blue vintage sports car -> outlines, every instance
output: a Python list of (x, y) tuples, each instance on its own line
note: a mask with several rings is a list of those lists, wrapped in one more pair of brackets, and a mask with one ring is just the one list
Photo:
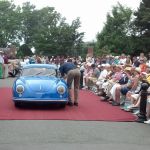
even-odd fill
[(68, 91), (67, 86), (65, 80), (58, 77), (58, 70), (56, 66), (55, 65), (45, 64), (28, 64), (30, 65), (25, 65), (22, 69), (20, 77), (18, 77), (15, 81), (13, 85), (12, 91), (13, 93), (13, 99), (15, 106), (19, 107), (22, 103), (26, 102), (47, 103), (47, 102), (54, 103), (59, 103), (61, 107), (65, 107), (67, 102), (68, 102)]

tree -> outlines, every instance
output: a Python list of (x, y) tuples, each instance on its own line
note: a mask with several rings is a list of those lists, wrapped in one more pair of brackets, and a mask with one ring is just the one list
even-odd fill
[(101, 32), (97, 34), (97, 47), (99, 50), (106, 50), (109, 52), (114, 52), (119, 54), (123, 52), (123, 50), (129, 50), (125, 52), (129, 54), (132, 47), (132, 46), (129, 41), (131, 40), (130, 38), (131, 34), (132, 26), (131, 28), (132, 22), (132, 15), (133, 13), (131, 9), (127, 7), (123, 7), (119, 2), (118, 5), (113, 7), (111, 14), (109, 12), (107, 15), (107, 20), (102, 31)]
[[(84, 33), (78, 31), (81, 25), (80, 19), (78, 18), (72, 21), (71, 25), (67, 23), (65, 18), (61, 16), (61, 14), (56, 11), (54, 7), (45, 7), (41, 9), (37, 10), (36, 7), (29, 2), (23, 3), (22, 7), (18, 6), (16, 7), (13, 3), (13, 1), (0, 1), (0, 47), (7, 47), (7, 45), (12, 44), (18, 45), (18, 43), (24, 43), (30, 50), (33, 46), (34, 47), (37, 54), (51, 55), (66, 54), (66, 53), (72, 55), (78, 55), (82, 46), (83, 41), (82, 40)], [(21, 51), (19, 55), (24, 55)]]
[(45, 7), (37, 12), (38, 14), (38, 20), (36, 33), (34, 35), (34, 46), (36, 50), (36, 53), (40, 53), (48, 55), (60, 55), (67, 54), (74, 55), (76, 52), (80, 47), (82, 43), (83, 33), (79, 33), (78, 31), (78, 27), (79, 29), (81, 23), (80, 22), (78, 17), (76, 20), (73, 20), (71, 25), (70, 25), (64, 21), (66, 21), (66, 19), (61, 17), (61, 16), (58, 12), (57, 13), (53, 7)]
[(28, 46), (27, 44), (23, 44), (23, 46), (22, 44), (17, 52), (17, 56), (22, 58), (26, 56), (32, 56), (33, 54), (31, 50)]
[(37, 15), (35, 8), (35, 6), (31, 4), (29, 3), (31, 2), (25, 2), (27, 3), (23, 3), (23, 5), (21, 9), (22, 13), (21, 14), (21, 21), (20, 36), (23, 42), (31, 47), (32, 47), (33, 43), (33, 39), (34, 41), (33, 37), (36, 31), (36, 29), (35, 31), (38, 22)]
[(81, 24), (80, 20), (81, 19), (77, 18), (76, 19), (72, 21), (71, 25), (68, 24), (64, 22), (61, 22), (60, 26), (58, 26), (59, 33), (58, 40), (59, 45), (61, 45), (61, 49), (60, 49), (62, 54), (67, 53), (69, 55), (77, 56), (78, 55), (81, 53), (82, 43), (83, 45), (82, 37), (83, 39), (84, 34), (82, 31), (81, 33), (77, 30), (80, 28)]
[(140, 4), (140, 5), (139, 9), (135, 13), (135, 22), (134, 22), (137, 29), (137, 36), (136, 40), (138, 44), (137, 43), (137, 48), (144, 51), (145, 53), (148, 52), (149, 52), (150, 48), (150, 43), (149, 45), (150, 41), (150, 1), (148, 0), (142, 0)]
[(18, 43), (19, 41), (18, 35), (20, 26), (19, 13), (20, 15), (20, 7), (16, 7), (12, 2), (6, 1), (0, 1), (0, 47), (6, 47), (11, 43)]
[(54, 55), (56, 49), (56, 52), (60, 44), (57, 44), (59, 35), (58, 36), (59, 31), (58, 29), (60, 18), (61, 20), (61, 15), (55, 11), (56, 10), (52, 7), (46, 7), (39, 10), (37, 11), (38, 21), (36, 28), (35, 27), (36, 33), (35, 31), (33, 38), (34, 36), (34, 41), (33, 46), (35, 47), (36, 51), (36, 53), (38, 53), (42, 52), (44, 54), (49, 54)]

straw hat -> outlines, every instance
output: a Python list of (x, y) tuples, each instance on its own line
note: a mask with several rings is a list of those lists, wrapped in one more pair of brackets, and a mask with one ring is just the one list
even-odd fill
[(122, 69), (122, 65), (115, 65), (116, 68)]
[(138, 67), (136, 67), (134, 71), (135, 71), (140, 74), (141, 73), (141, 69)]
[(127, 67), (123, 70), (126, 71), (131, 71), (132, 68), (131, 67)]

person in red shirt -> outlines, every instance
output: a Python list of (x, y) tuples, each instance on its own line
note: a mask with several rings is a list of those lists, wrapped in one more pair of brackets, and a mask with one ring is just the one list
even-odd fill
[(147, 67), (146, 63), (144, 59), (140, 59), (140, 65), (139, 66), (141, 70), (141, 72), (146, 72), (147, 68)]

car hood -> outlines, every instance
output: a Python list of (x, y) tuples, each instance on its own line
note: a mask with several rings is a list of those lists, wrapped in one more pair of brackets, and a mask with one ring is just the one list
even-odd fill
[(54, 89), (60, 80), (61, 79), (59, 79), (55, 77), (46, 77), (37, 76), (33, 77), (20, 77), (20, 79), (19, 79), (26, 87), (27, 88), (30, 90), (34, 91), (35, 92), (47, 92)]

